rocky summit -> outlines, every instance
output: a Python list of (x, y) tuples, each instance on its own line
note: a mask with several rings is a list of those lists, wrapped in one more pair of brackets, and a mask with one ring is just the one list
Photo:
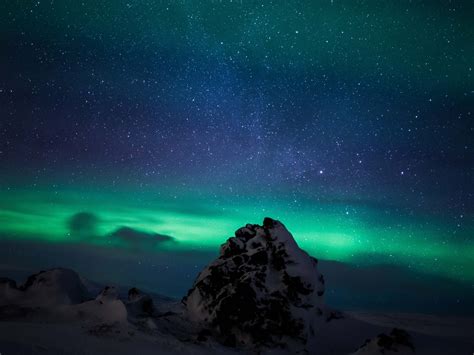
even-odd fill
[(281, 222), (265, 217), (263, 225), (249, 224), (235, 231), (235, 236), (230, 238), (220, 247), (220, 256), (205, 268), (198, 276), (183, 302), (191, 319), (202, 324), (205, 331), (211, 332), (228, 346), (265, 346), (269, 345), (286, 347), (290, 344), (305, 345), (313, 331), (313, 325), (323, 314), (324, 277), (317, 270), (318, 261), (299, 248), (292, 235)]

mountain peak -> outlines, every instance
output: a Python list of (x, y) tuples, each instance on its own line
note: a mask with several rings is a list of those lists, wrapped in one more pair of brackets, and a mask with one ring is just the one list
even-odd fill
[(314, 319), (322, 314), (324, 287), (324, 279), (317, 269), (317, 261), (299, 247), (291, 234), (282, 223), (266, 216), (262, 225), (248, 224), (235, 232), (235, 236), (230, 238), (221, 246), (220, 256), (209, 265), (200, 273), (193, 286), (183, 300), (191, 318), (209, 328), (228, 345), (260, 345), (272, 343), (287, 344), (289, 340), (305, 343), (312, 330), (311, 325)]

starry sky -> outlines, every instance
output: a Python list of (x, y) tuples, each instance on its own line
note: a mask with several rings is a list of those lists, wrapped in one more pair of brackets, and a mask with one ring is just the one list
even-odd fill
[[(100, 250), (110, 257), (126, 254), (147, 276), (173, 269), (173, 275), (190, 283), (199, 269), (235, 229), (247, 223), (260, 223), (265, 216), (277, 217), (290, 229), (301, 246), (315, 256), (359, 267), (391, 267), (425, 276), (434, 288), (440, 279), (466, 286), (471, 293), (474, 281), (473, 122), (474, 5), (469, 1), (368, 1), (330, 0), (306, 1), (129, 0), (87, 1), (24, 1), (4, 1), (0, 5), (0, 240), (0, 257), (11, 262), (3, 268), (57, 264), (52, 247), (81, 256), (81, 261)], [(120, 281), (112, 266), (106, 275)], [(88, 271), (99, 278), (104, 277), (96, 268)], [(177, 285), (171, 293), (178, 293), (186, 287)], [(458, 303), (462, 295), (449, 296)], [(166, 294), (167, 285), (157, 288)]]

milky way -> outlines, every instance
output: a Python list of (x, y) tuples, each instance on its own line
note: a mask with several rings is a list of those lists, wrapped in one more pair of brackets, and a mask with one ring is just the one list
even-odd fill
[[(101, 247), (133, 248), (128, 242), (106, 237), (122, 226), (174, 238), (165, 248), (215, 250), (239, 225), (259, 222), (267, 215), (284, 221), (303, 247), (318, 257), (354, 263), (393, 264), (470, 283), (474, 280), (472, 144), (474, 9), (470, 1), (319, 1), (305, 3), (245, 1), (4, 1), (0, 6), (0, 238), (65, 244), (82, 242)], [(87, 213), (97, 220), (94, 239), (72, 234), (68, 223), (77, 213)]]

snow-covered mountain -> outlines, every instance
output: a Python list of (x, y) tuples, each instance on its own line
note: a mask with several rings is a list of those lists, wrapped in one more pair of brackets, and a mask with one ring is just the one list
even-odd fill
[(324, 279), (317, 269), (318, 261), (299, 248), (293, 237), (283, 224), (270, 218), (265, 218), (262, 226), (248, 224), (235, 232), (235, 236), (230, 238), (221, 247), (219, 257), (205, 268), (199, 275), (187, 296), (183, 299), (190, 318), (208, 328), (226, 343), (233, 346), (240, 345), (287, 345), (292, 342), (300, 342), (304, 347), (310, 335), (314, 334), (313, 323), (327, 315), (323, 306)]
[(249, 224), (239, 230), (222, 245), (219, 257), (208, 265), (199, 275), (182, 302), (143, 292), (133, 287), (127, 290), (111, 285), (100, 286), (81, 277), (72, 270), (59, 268), (38, 272), (19, 285), (15, 280), (0, 277), (0, 352), (7, 354), (34, 354), (38, 353), (59, 354), (136, 354), (224, 354), (243, 353), (280, 354), (307, 353), (322, 355), (328, 354), (457, 354), (473, 352), (474, 346), (474, 321), (469, 318), (446, 319), (409, 314), (383, 315), (360, 313), (343, 313), (329, 309), (323, 302), (325, 284), (323, 276), (318, 272), (318, 261), (299, 248), (292, 236), (281, 222), (266, 218), (262, 225)]
[(57, 268), (51, 270), (41, 271), (28, 277), (26, 281), (18, 287), (15, 281), (6, 278), (0, 279), (0, 302), (5, 303), (11, 302), (39, 306), (70, 304), (75, 304), (83, 302), (90, 298), (88, 291), (79, 276), (73, 270), (61, 268)]

